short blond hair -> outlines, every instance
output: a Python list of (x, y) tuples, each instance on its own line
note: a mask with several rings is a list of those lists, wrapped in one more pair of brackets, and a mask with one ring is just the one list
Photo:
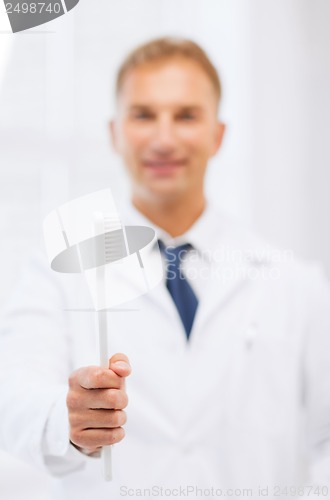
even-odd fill
[(218, 102), (220, 101), (222, 92), (220, 79), (217, 71), (205, 51), (196, 43), (188, 39), (168, 37), (165, 37), (152, 40), (134, 49), (124, 60), (118, 70), (116, 84), (116, 94), (119, 94), (126, 76), (129, 72), (135, 68), (148, 63), (156, 62), (179, 56), (196, 62), (204, 71), (209, 78), (214, 88)]

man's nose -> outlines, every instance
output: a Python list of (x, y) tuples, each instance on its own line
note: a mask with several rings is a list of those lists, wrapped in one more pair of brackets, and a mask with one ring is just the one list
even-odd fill
[(152, 148), (160, 153), (168, 153), (176, 148), (176, 133), (174, 124), (170, 118), (160, 118), (156, 122), (152, 139)]

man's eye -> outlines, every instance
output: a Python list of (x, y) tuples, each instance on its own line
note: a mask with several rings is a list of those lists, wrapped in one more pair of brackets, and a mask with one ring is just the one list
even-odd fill
[(178, 114), (178, 118), (179, 120), (190, 121), (194, 120), (196, 118), (194, 114), (188, 113), (183, 113), (179, 115)]
[(145, 120), (152, 119), (152, 117), (153, 117), (151, 113), (144, 112), (140, 112), (133, 115), (134, 118), (140, 120)]

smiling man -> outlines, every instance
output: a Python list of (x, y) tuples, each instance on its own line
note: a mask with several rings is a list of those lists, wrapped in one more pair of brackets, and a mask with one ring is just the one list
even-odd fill
[[(119, 70), (117, 81), (116, 114), (109, 127), (114, 147), (123, 160), (131, 182), (131, 200), (126, 202), (125, 223), (151, 225), (157, 230), (165, 268), (164, 281), (151, 293), (132, 301), (128, 310), (118, 311), (111, 316), (110, 347), (115, 354), (109, 359), (109, 370), (97, 367), (93, 317), (69, 312), (78, 306), (90, 307), (79, 278), (70, 284), (51, 272), (41, 258), (32, 263), (14, 298), (7, 306), (0, 333), (0, 363), (2, 446), (55, 476), (54, 499), (90, 500), (91, 493), (97, 500), (161, 497), (217, 498), (222, 497), (329, 498), (330, 480), (330, 288), (317, 265), (293, 261), (288, 254), (272, 248), (238, 222), (220, 212), (204, 196), (204, 181), (209, 161), (220, 148), (225, 128), (218, 117), (221, 88), (217, 72), (203, 50), (191, 40), (164, 38), (142, 45), (129, 55)], [(114, 443), (112, 483), (102, 481), (99, 456), (102, 447)]]
[(217, 152), (221, 144), (225, 126), (218, 119), (218, 110), (221, 92), (220, 82), (216, 70), (200, 47), (190, 41), (177, 42), (163, 39), (146, 45), (132, 53), (119, 71), (117, 82), (117, 118), (110, 124), (114, 147), (122, 157), (132, 181), (132, 201), (136, 208), (151, 220), (174, 236), (184, 233), (202, 213), (205, 207), (204, 179), (209, 159)]

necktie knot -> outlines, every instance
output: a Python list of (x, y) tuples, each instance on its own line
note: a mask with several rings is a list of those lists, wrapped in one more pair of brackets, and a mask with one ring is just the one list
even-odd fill
[(172, 298), (177, 309), (185, 330), (188, 340), (198, 304), (197, 298), (194, 292), (184, 274), (181, 270), (181, 264), (187, 253), (193, 247), (188, 243), (176, 247), (172, 246), (166, 247), (163, 242), (159, 239), (159, 247), (167, 262), (166, 277), (166, 286)]
[(179, 270), (182, 262), (186, 255), (188, 251), (192, 249), (192, 245), (188, 243), (176, 247), (172, 246), (165, 246), (163, 242), (159, 240), (160, 249), (167, 261), (168, 270)]

